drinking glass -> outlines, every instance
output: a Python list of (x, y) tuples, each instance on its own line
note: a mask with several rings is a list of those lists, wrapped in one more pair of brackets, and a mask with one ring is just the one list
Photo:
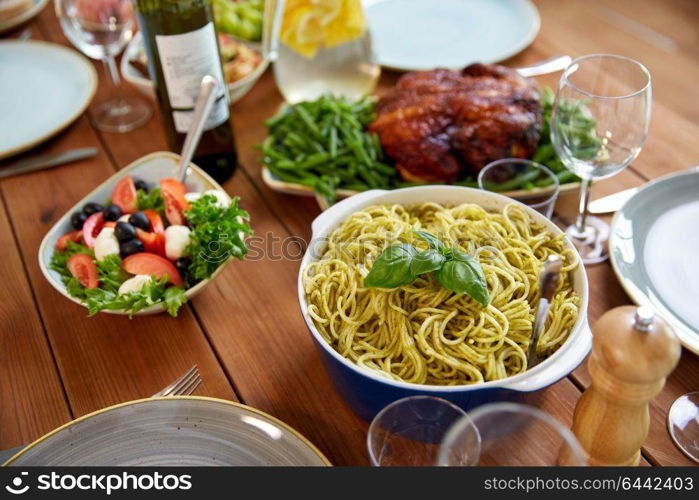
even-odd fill
[(699, 392), (692, 392), (684, 395), (678, 398), (672, 405), (668, 414), (668, 428), (671, 436), (674, 442), (687, 457), (699, 463)]
[(412, 396), (395, 401), (379, 412), (373, 420), (369, 428), (367, 443), (371, 463), (375, 466), (436, 466), (440, 444), (446, 432), (455, 422), (462, 421), (465, 427), (470, 419), (462, 409), (443, 399), (429, 396)]
[(275, 3), (275, 9), (282, 11), (281, 21), (272, 36), (271, 58), (274, 62), (274, 73), (277, 86), (287, 102), (294, 103), (316, 99), (326, 92), (356, 100), (371, 92), (377, 84), (381, 68), (375, 60), (365, 14), (360, 0), (331, 0), (323, 2), (311, 0), (266, 0)]
[(651, 113), (651, 79), (648, 70), (640, 63), (627, 57), (603, 54), (593, 54), (574, 59), (561, 76), (553, 107), (550, 124), (552, 144), (565, 167), (582, 179), (580, 193), (579, 214), (575, 223), (567, 228), (566, 232), (582, 257), (583, 263), (592, 264), (606, 260), (608, 253), (606, 242), (609, 232), (608, 223), (587, 215), (591, 181), (614, 175), (631, 163), (639, 154), (647, 136)]
[(514, 158), (508, 158), (491, 162), (478, 173), (478, 184), (480, 189), (490, 191), (504, 193), (541, 213), (550, 219), (552, 215), (559, 192), (559, 181), (557, 176), (545, 166), (530, 160)]
[(111, 97), (92, 108), (94, 124), (100, 129), (109, 132), (128, 132), (146, 123), (152, 114), (152, 108), (142, 99), (123, 95), (120, 86), (120, 79), (116, 64), (115, 58), (132, 38), (136, 27), (136, 22), (130, 0), (55, 0), (55, 10), (64, 34), (72, 44), (90, 58), (102, 60), (109, 79), (114, 90)]
[(489, 404), (479, 407), (468, 413), (470, 419), (462, 419), (455, 423), (446, 434), (439, 451), (438, 464), (442, 466), (474, 465), (483, 466), (525, 466), (586, 465), (584, 451), (571, 431), (547, 414), (531, 406), (509, 402)]

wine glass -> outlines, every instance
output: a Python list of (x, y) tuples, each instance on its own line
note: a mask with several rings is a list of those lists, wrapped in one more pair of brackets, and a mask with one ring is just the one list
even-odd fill
[(109, 132), (128, 132), (146, 123), (152, 114), (152, 108), (142, 99), (124, 95), (120, 88), (120, 79), (116, 64), (115, 58), (132, 38), (136, 27), (136, 22), (130, 0), (55, 0), (55, 10), (64, 34), (72, 44), (90, 58), (102, 60), (114, 90), (113, 96), (93, 107), (93, 121), (99, 129)]
[(367, 444), (371, 463), (375, 466), (436, 466), (440, 444), (447, 430), (456, 422), (462, 420), (467, 423), (469, 419), (464, 410), (443, 399), (430, 396), (411, 396), (393, 402), (380, 411), (372, 421), (368, 431)]
[(609, 225), (600, 219), (587, 215), (591, 181), (614, 175), (626, 167), (638, 156), (647, 136), (651, 113), (651, 80), (649, 72), (641, 63), (623, 56), (600, 54), (593, 54), (574, 59), (561, 76), (552, 112), (550, 126), (553, 146), (567, 169), (581, 178), (579, 214), (575, 223), (565, 230), (586, 264), (594, 264), (606, 260), (608, 253), (606, 242), (609, 234)]
[(445, 435), (439, 451), (438, 465), (447, 466), (475, 465), (480, 466), (519, 466), (586, 465), (585, 452), (571, 431), (549, 415), (531, 406), (517, 403), (503, 402), (484, 405), (468, 413), (470, 419), (462, 419), (453, 425)]
[(698, 463), (699, 463), (699, 392), (692, 392), (679, 397), (673, 404), (668, 413), (668, 428), (671, 436), (676, 445), (683, 451), (687, 457)]
[(550, 219), (552, 215), (560, 189), (560, 184), (557, 176), (545, 166), (530, 160), (515, 158), (506, 158), (489, 163), (479, 173), (477, 180), (480, 189), (495, 192), (508, 192), (509, 196), (532, 208)]

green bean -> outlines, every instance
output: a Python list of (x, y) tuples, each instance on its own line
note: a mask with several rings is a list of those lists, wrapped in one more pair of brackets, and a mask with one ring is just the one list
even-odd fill
[(536, 170), (531, 170), (518, 175), (506, 181), (497, 183), (486, 183), (485, 185), (486, 189), (496, 192), (502, 192), (522, 189), (524, 185), (533, 181), (540, 175), (540, 172)]
[(330, 200), (336, 199), (336, 190), (350, 186), (357, 191), (379, 187), (392, 187), (398, 178), (394, 168), (382, 162), (384, 158), (379, 136), (368, 133), (366, 129), (374, 118), (374, 100), (366, 98), (356, 102), (330, 95), (324, 95), (314, 101), (289, 105), (276, 116), (265, 121), (269, 134), (261, 146), (263, 161), (273, 173), (284, 180), (312, 186), (318, 194)]

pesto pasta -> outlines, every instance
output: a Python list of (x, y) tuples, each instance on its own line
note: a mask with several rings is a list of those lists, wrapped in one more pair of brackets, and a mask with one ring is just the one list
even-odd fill
[[(554, 236), (544, 226), (534, 222), (520, 205), (508, 204), (501, 213), (491, 213), (472, 203), (447, 208), (433, 202), (413, 205), (378, 205), (356, 212), (330, 234), (327, 245), (319, 259), (308, 266), (302, 278), (309, 313), (322, 337), (340, 354), (360, 366), (396, 380), (419, 384), (440, 385), (462, 385), (502, 379), (527, 370), (526, 353), (532, 332), (535, 310), (539, 295), (538, 279), (541, 267), (549, 255), (561, 255), (564, 266), (545, 327), (537, 347), (540, 358), (548, 357), (565, 342), (578, 317), (580, 299), (573, 290), (570, 275), (578, 265), (576, 254), (567, 246), (563, 235)], [(415, 235), (418, 229), (437, 236), (444, 245), (472, 256), (480, 263), (486, 279), (490, 300), (485, 307), (469, 296), (443, 289), (431, 274), (420, 275), (412, 284), (391, 289), (367, 288), (363, 283), (374, 262), (384, 249), (396, 243), (409, 243), (420, 249), (427, 249), (427, 243)]]

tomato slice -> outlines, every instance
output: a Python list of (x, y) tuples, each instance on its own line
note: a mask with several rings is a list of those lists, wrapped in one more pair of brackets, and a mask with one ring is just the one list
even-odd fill
[(129, 214), (135, 212), (137, 209), (137, 197), (134, 182), (131, 176), (126, 176), (120, 180), (113, 190), (111, 198), (111, 202), (119, 207), (124, 214)]
[(83, 238), (86, 245), (90, 248), (94, 247), (95, 240), (104, 225), (104, 217), (101, 211), (93, 214), (87, 218), (82, 228)]
[(165, 243), (166, 243), (164, 231), (158, 232), (150, 232), (144, 231), (140, 228), (136, 228), (136, 234), (138, 239), (143, 243), (145, 252), (157, 254), (165, 257)]
[(176, 286), (183, 286), (183, 281), (179, 273), (172, 262), (161, 256), (153, 253), (142, 252), (130, 255), (123, 260), (122, 267), (125, 271), (135, 275), (144, 275), (155, 276), (159, 279), (166, 275), (168, 276), (168, 282)]
[(65, 234), (58, 239), (56, 245), (56, 249), (60, 251), (65, 251), (67, 248), (67, 244), (69, 240), (75, 243), (80, 243), (82, 240), (82, 230), (74, 230), (76, 231), (71, 231)]
[(147, 217), (150, 223), (150, 231), (156, 233), (163, 233), (165, 228), (163, 221), (160, 215), (157, 211), (150, 209), (141, 210)]
[(116, 226), (116, 222), (112, 221), (107, 221), (103, 223), (103, 228), (115, 228)]
[(79, 253), (70, 257), (67, 262), (68, 271), (86, 288), (97, 288), (99, 285), (97, 268), (95, 263), (91, 257), (85, 254)]
[(186, 225), (186, 219), (183, 212), (189, 209), (189, 204), (185, 198), (186, 188), (183, 184), (176, 180), (171, 178), (167, 178), (160, 181), (161, 194), (163, 197), (165, 208), (165, 214), (169, 223), (173, 225)]

